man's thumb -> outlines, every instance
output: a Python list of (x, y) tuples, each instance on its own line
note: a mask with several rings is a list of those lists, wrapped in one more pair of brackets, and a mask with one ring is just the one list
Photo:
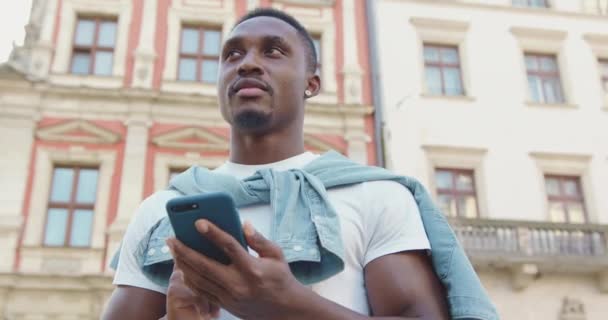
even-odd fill
[(265, 257), (272, 258), (283, 259), (282, 250), (275, 244), (256, 231), (252, 224), (248, 221), (246, 221), (243, 226), (243, 229), (247, 243), (253, 250), (257, 252), (260, 257)]

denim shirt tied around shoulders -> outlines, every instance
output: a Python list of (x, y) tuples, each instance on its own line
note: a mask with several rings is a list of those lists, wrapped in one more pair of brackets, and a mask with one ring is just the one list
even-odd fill
[[(400, 183), (412, 193), (419, 209), (424, 227), (431, 246), (431, 253), (434, 270), (445, 288), (452, 319), (466, 319), (497, 320), (498, 315), (473, 268), (444, 216), (436, 206), (423, 186), (413, 178), (396, 175), (383, 168), (359, 165), (333, 150), (317, 158), (301, 169), (292, 169), (285, 171), (266, 169), (259, 170), (253, 176), (240, 180), (229, 175), (215, 173), (205, 168), (195, 166), (172, 179), (169, 187), (184, 195), (189, 195), (221, 191), (231, 194), (238, 207), (269, 203), (274, 213), (269, 238), (280, 246), (294, 276), (303, 284), (312, 284), (329, 278), (344, 269), (344, 253), (338, 216), (328, 200), (326, 189), (369, 181), (388, 180)], [(156, 284), (167, 287), (172, 268), (172, 258), (168, 250), (162, 250), (166, 239), (175, 235), (167, 217), (164, 217), (148, 231), (137, 247), (136, 257), (145, 275)], [(114, 256), (111, 266), (116, 269), (119, 253)]]

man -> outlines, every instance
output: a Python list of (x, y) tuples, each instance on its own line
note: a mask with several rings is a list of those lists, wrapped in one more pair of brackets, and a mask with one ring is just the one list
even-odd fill
[[(231, 127), (230, 160), (210, 174), (193, 168), (172, 181), (172, 188), (156, 193), (144, 201), (135, 215), (123, 240), (114, 282), (117, 286), (108, 304), (103, 319), (157, 319), (165, 316), (169, 319), (207, 319), (218, 316), (222, 319), (365, 319), (379, 317), (383, 319), (448, 319), (446, 293), (433, 269), (428, 253), (430, 246), (424, 230), (418, 205), (411, 192), (397, 182), (386, 180), (369, 181), (321, 190), (315, 201), (328, 201), (327, 212), (335, 212), (337, 223), (324, 225), (316, 222), (311, 230), (320, 235), (325, 227), (333, 230), (328, 238), (313, 238), (315, 248), (290, 243), (291, 235), (277, 236), (277, 229), (296, 233), (314, 224), (302, 217), (275, 211), (280, 202), (295, 195), (283, 190), (274, 202), (240, 207), (239, 212), (245, 223), (244, 234), (252, 252), (248, 253), (229, 236), (207, 221), (198, 220), (196, 226), (200, 233), (222, 247), (233, 262), (226, 267), (191, 250), (173, 238), (167, 240), (168, 247), (157, 247), (142, 253), (142, 248), (150, 248), (150, 243), (163, 238), (155, 235), (166, 219), (165, 203), (171, 198), (205, 189), (196, 185), (196, 175), (201, 174), (210, 179), (228, 175), (242, 180), (260, 172), (265, 172), (264, 181), (291, 170), (306, 168), (324, 157), (304, 151), (303, 126), (305, 100), (318, 94), (321, 86), (319, 77), (315, 75), (316, 57), (312, 41), (305, 29), (292, 17), (272, 9), (258, 9), (243, 17), (228, 36), (222, 48), (218, 87), (221, 114)], [(304, 276), (296, 278), (296, 272), (303, 264), (292, 256), (314, 251), (319, 242), (318, 260), (334, 259), (339, 262), (339, 272), (325, 273), (329, 264), (308, 264), (322, 267), (318, 277), (307, 285)], [(151, 265), (159, 261), (153, 257), (170, 249), (175, 265), (168, 287), (152, 280), (152, 276), (142, 271), (142, 259), (152, 258)], [(302, 172), (304, 180), (316, 180)], [(340, 239), (330, 238), (335, 232)], [(278, 222), (289, 225), (277, 227)]]

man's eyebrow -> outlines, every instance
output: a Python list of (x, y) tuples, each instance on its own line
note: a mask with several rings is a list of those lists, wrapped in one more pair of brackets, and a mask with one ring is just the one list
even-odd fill
[(228, 39), (224, 44), (224, 47), (231, 47), (238, 46), (242, 44), (244, 40), (242, 37), (240, 37), (236, 36), (238, 37), (233, 37)]

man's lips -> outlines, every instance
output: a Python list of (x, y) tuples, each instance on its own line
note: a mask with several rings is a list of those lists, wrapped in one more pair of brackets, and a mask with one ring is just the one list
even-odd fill
[(264, 82), (260, 80), (253, 78), (241, 78), (235, 82), (231, 88), (230, 95), (235, 95), (235, 94), (239, 97), (258, 97), (263, 95), (267, 93), (270, 94), (272, 89)]

